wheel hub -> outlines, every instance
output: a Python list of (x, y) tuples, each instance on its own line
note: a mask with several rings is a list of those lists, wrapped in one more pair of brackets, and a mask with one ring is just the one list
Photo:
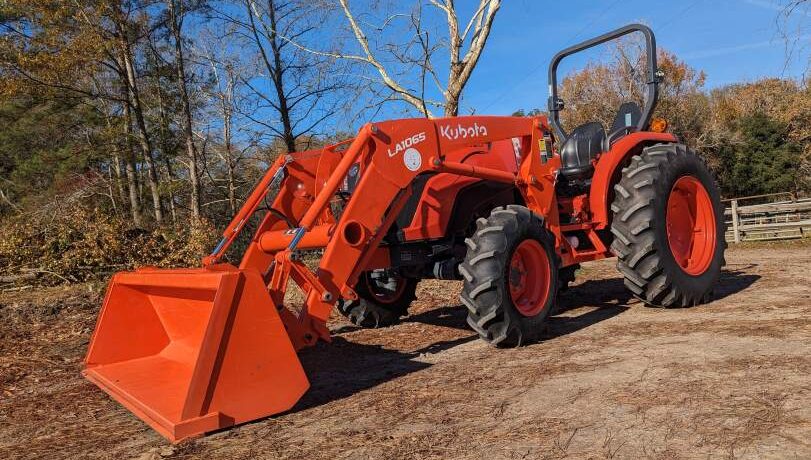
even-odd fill
[(683, 176), (676, 181), (671, 191), (667, 204), (666, 227), (669, 246), (674, 258), (681, 268), (687, 273), (695, 276), (703, 274), (709, 267), (712, 261), (716, 243), (716, 234), (715, 219), (712, 201), (704, 185), (695, 176)]
[(549, 296), (551, 274), (548, 256), (542, 245), (537, 241), (528, 239), (521, 242), (516, 248), (511, 258), (508, 275), (509, 281), (509, 289), (512, 302), (520, 314), (529, 317), (539, 314), (545, 306)]
[(370, 273), (364, 277), (369, 292), (374, 295), (375, 300), (384, 304), (388, 304), (396, 302), (400, 297), (406, 288), (406, 284), (405, 280), (398, 276), (385, 276), (373, 277)]

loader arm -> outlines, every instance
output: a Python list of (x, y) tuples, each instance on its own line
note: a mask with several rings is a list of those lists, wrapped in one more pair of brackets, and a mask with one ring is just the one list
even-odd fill
[[(488, 117), (459, 117), (444, 119), (408, 119), (366, 125), (342, 154), (295, 229), (283, 233), (275, 232), (273, 239), (285, 238), (286, 248), (278, 251), (280, 244), (270, 244), (267, 232), (256, 236), (257, 241), (264, 242), (265, 252), (273, 255), (273, 275), (268, 289), (280, 308), (290, 277), (306, 292), (306, 303), (297, 315), (282, 314), (294, 345), (298, 348), (313, 344), (318, 338), (330, 340), (326, 322), (338, 298), (357, 299), (353, 287), (360, 273), (365, 270), (373, 259), (387, 256), (379, 245), (411, 193), (411, 184), (419, 174), (442, 172), (481, 178), (515, 184), (537, 209), (549, 210), (554, 197), (554, 171), (557, 159), (542, 148), (547, 131), (546, 118)], [(515, 139), (520, 147), (518, 175), (500, 170), (444, 161), (447, 152), (511, 138)], [(357, 163), (363, 164), (363, 173), (338, 222), (323, 222), (330, 202), (352, 166)], [(296, 249), (308, 237), (308, 248), (323, 242), (324, 253), (317, 270), (313, 273), (297, 258)], [(308, 236), (316, 230), (320, 234), (316, 237)]]

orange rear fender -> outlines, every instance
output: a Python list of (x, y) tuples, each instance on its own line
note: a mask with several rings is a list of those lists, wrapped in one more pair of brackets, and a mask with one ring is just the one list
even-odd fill
[(642, 147), (656, 143), (670, 143), (678, 141), (675, 135), (669, 133), (637, 132), (627, 135), (614, 143), (610, 150), (602, 155), (596, 163), (589, 196), (589, 206), (593, 214), (592, 221), (597, 224), (596, 229), (605, 229), (609, 221), (609, 212), (611, 204), (609, 200), (612, 195), (614, 186), (621, 169), (631, 155)]

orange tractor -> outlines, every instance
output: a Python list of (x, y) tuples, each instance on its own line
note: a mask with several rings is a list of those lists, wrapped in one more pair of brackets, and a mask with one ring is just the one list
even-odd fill
[[(651, 124), (659, 80), (654, 36), (646, 26), (631, 25), (572, 47), (556, 55), (550, 67), (549, 117), (468, 117), (396, 120), (365, 125), (354, 139), (319, 150), (287, 154), (276, 161), (225, 230), (221, 242), (200, 268), (164, 270), (147, 267), (113, 276), (86, 357), (84, 375), (166, 437), (174, 441), (289, 410), (308, 389), (308, 381), (296, 351), (331, 338), (326, 322), (335, 307), (358, 325), (373, 327), (391, 324), (406, 313), (419, 278), (463, 279), (461, 301), (468, 310), (468, 324), (487, 342), (500, 346), (517, 346), (536, 339), (555, 303), (558, 291), (572, 280), (579, 263), (615, 256), (626, 286), (647, 304), (680, 308), (708, 301), (723, 263), (724, 221), (717, 188), (707, 167), (658, 121)], [(566, 133), (559, 123), (559, 112), (565, 107), (557, 94), (557, 66), (564, 57), (633, 32), (642, 32), (647, 42), (647, 99), (644, 109), (633, 103), (623, 104), (608, 134), (600, 123), (588, 123)], [(225, 252), (251, 219), (259, 216), (258, 227), (238, 266), (223, 262)], [(306, 296), (301, 308), (285, 306), (285, 294), (291, 280)], [(309, 269), (300, 256), (305, 250), (323, 250), (317, 269)]]

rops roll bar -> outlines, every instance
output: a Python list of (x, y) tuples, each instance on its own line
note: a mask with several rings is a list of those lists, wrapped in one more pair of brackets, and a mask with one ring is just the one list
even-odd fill
[(549, 71), (549, 88), (550, 94), (548, 102), (548, 109), (550, 116), (550, 122), (561, 143), (568, 137), (560, 124), (558, 112), (564, 108), (564, 101), (558, 97), (557, 76), (557, 70), (560, 63), (564, 58), (607, 42), (615, 40), (630, 33), (639, 32), (645, 35), (647, 58), (647, 95), (644, 109), (636, 129), (641, 131), (646, 129), (656, 105), (658, 96), (658, 85), (662, 76), (658, 73), (655, 36), (649, 27), (639, 24), (631, 24), (572, 46), (561, 51), (555, 55), (550, 64)]

